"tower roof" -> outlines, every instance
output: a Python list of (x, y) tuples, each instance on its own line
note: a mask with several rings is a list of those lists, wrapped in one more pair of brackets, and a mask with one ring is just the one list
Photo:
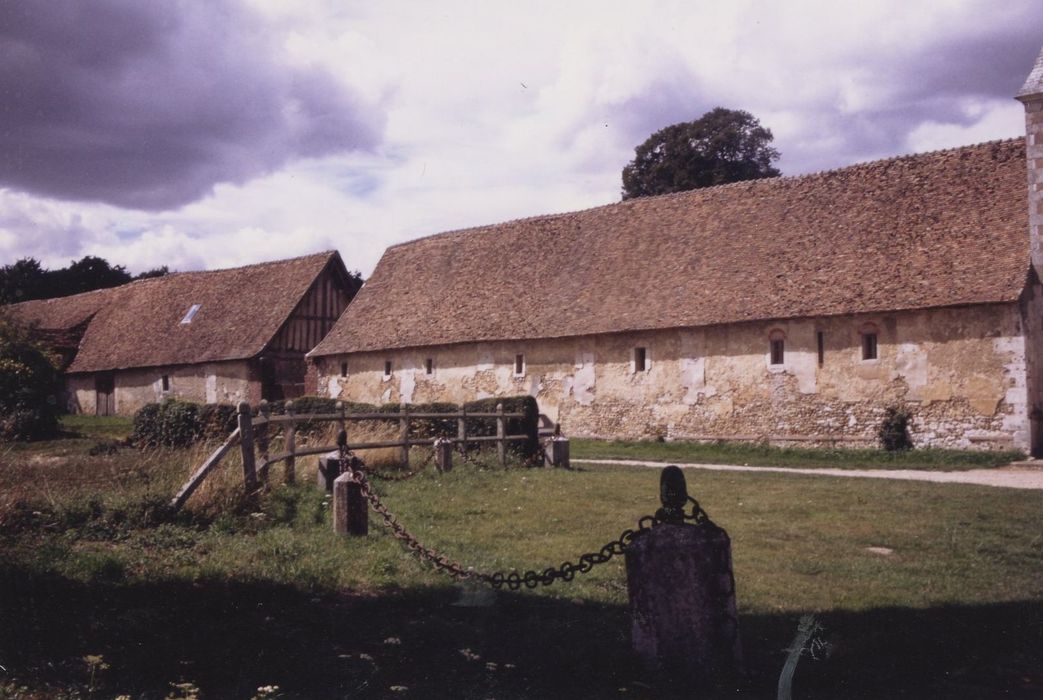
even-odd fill
[(1043, 51), (1042, 49), (1035, 62), (1034, 66), (1028, 77), (1016, 96), (1019, 99), (1043, 95)]

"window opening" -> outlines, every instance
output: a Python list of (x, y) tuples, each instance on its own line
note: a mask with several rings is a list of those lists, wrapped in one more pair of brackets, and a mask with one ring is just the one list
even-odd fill
[(874, 360), (878, 358), (878, 337), (876, 332), (864, 332), (862, 335), (862, 360)]
[(824, 365), (824, 331), (818, 331), (816, 335), (817, 339), (818, 364), (820, 367)]
[(634, 364), (635, 372), (643, 372), (648, 369), (647, 354), (647, 349), (644, 347), (636, 347), (634, 350)]
[(190, 324), (193, 320), (194, 317), (201, 308), (201, 304), (193, 304), (189, 309), (183, 318), (180, 323), (184, 325)]
[(164, 391), (170, 391), (170, 386), (169, 375), (162, 375), (161, 379), (162, 389)]
[(392, 363), (390, 360), (386, 360), (384, 364), (384, 377), (390, 377), (392, 370)]
[(425, 361), (425, 375), (433, 375), (433, 358), (429, 357)]
[(348, 364), (345, 360), (345, 362), (341, 362), (340, 367), (340, 377), (346, 377), (348, 373)]
[(514, 369), (514, 373), (516, 376), (520, 376), (524, 375), (525, 371), (525, 363), (523, 354), (516, 354), (515, 358)]
[(770, 342), (770, 365), (784, 365), (784, 356), (785, 334), (780, 330), (776, 330), (771, 332), (769, 336)]

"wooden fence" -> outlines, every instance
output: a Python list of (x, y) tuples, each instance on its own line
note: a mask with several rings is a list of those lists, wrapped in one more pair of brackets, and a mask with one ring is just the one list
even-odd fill
[[(465, 410), (447, 413), (411, 412), (408, 405), (401, 406), (397, 413), (351, 413), (338, 401), (335, 413), (297, 414), (291, 401), (285, 402), (285, 414), (271, 415), (267, 403), (262, 400), (256, 416), (247, 401), (238, 405), (238, 426), (229, 436), (195, 471), (170, 502), (174, 509), (180, 509), (192, 494), (236, 444), (241, 447), (244, 489), (251, 493), (265, 480), (272, 465), (284, 461), (286, 480), (293, 483), (295, 476), (296, 458), (338, 451), (338, 445), (310, 446), (297, 446), (297, 433), (300, 426), (328, 422), (335, 423), (348, 434), (349, 449), (400, 448), (400, 462), (408, 468), (410, 447), (434, 445), (436, 438), (410, 438), (410, 429), (414, 420), (457, 420), (457, 436), (447, 439), (455, 445), (461, 445), (465, 453), (472, 444), (496, 443), (500, 465), (506, 465), (507, 443), (531, 439), (528, 434), (507, 435), (506, 420), (514, 418), (525, 418), (525, 413), (507, 413), (499, 403), (495, 412), (469, 412)], [(348, 423), (365, 421), (398, 421), (399, 437), (395, 440), (352, 443)], [(489, 436), (468, 436), (467, 421), (471, 419), (496, 419), (496, 434)], [(273, 455), (269, 451), (273, 427), (282, 427), (284, 451)]]

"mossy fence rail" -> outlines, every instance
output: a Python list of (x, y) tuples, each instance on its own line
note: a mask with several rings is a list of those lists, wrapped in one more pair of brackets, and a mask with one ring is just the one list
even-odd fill
[[(244, 488), (247, 493), (253, 492), (267, 478), (271, 465), (285, 461), (285, 475), (288, 482), (295, 481), (296, 458), (338, 451), (338, 445), (297, 446), (298, 427), (321, 423), (337, 423), (340, 430), (348, 431), (350, 449), (399, 448), (401, 464), (408, 468), (410, 448), (414, 446), (433, 446), (437, 440), (448, 441), (466, 451), (473, 444), (496, 443), (500, 465), (506, 465), (508, 442), (530, 440), (529, 434), (510, 435), (506, 433), (507, 419), (525, 419), (523, 412), (505, 412), (502, 404), (498, 404), (495, 412), (411, 412), (408, 405), (401, 406), (398, 412), (352, 413), (339, 401), (334, 413), (296, 413), (292, 401), (287, 401), (282, 415), (271, 415), (267, 403), (262, 401), (255, 413), (248, 402), (238, 404), (237, 418), (238, 426), (218, 448), (212, 452), (181, 487), (169, 504), (176, 510), (180, 509), (211, 472), (238, 443), (241, 448)], [(398, 421), (399, 439), (351, 443), (348, 423), (366, 421)], [(458, 434), (454, 437), (410, 437), (412, 421), (423, 420), (448, 421), (456, 419)], [(472, 419), (496, 420), (496, 435), (468, 435), (468, 422)], [(272, 426), (282, 428), (284, 452), (270, 454)]]

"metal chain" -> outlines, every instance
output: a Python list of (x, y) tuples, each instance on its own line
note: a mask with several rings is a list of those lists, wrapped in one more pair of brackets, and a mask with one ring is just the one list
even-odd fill
[[(372, 490), (364, 470), (352, 468), (346, 454), (341, 457), (342, 471), (351, 472), (363, 495), (398, 540), (402, 542), (411, 553), (458, 580), (480, 581), (498, 589), (518, 590), (523, 586), (530, 589), (542, 585), (546, 586), (558, 581), (571, 581), (577, 573), (583, 574), (621, 554), (638, 534), (662, 523), (678, 521), (678, 512), (664, 513), (662, 508), (656, 515), (646, 515), (639, 519), (637, 530), (625, 529), (618, 538), (607, 543), (597, 551), (584, 554), (578, 558), (578, 563), (564, 562), (558, 567), (550, 567), (541, 571), (529, 570), (522, 574), (515, 572), (482, 573), (468, 568), (433, 549), (425, 546), (400, 523), (395, 516)], [(688, 501), (693, 507), (691, 513), (680, 511), (680, 520), (687, 520), (699, 525), (710, 523), (708, 516), (694, 499), (689, 497)]]

